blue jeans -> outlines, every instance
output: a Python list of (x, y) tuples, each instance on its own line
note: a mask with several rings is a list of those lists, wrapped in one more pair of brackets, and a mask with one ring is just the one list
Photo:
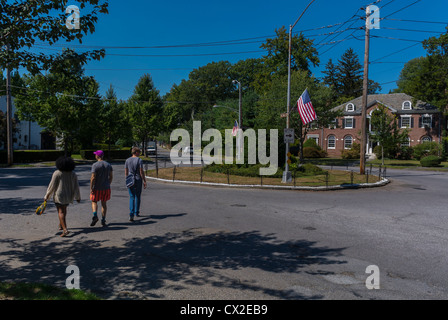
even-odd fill
[(132, 216), (137, 215), (141, 212), (140, 211), (141, 196), (142, 190), (142, 182), (141, 180), (137, 180), (132, 187), (128, 188), (129, 193), (130, 197), (129, 205), (130, 211), (130, 217), (134, 217)]

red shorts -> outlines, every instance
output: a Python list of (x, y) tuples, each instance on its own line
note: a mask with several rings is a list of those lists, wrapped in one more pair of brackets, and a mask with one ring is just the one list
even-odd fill
[(110, 200), (111, 196), (111, 189), (106, 189), (108, 190), (95, 190), (91, 192), (90, 196), (90, 200), (94, 202), (102, 201), (106, 201)]

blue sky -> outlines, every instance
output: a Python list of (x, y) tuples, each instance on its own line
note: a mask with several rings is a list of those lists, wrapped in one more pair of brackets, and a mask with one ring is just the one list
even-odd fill
[[(111, 83), (120, 99), (128, 99), (140, 77), (146, 73), (151, 74), (156, 87), (163, 95), (183, 79), (187, 79), (192, 70), (213, 61), (227, 60), (233, 63), (243, 59), (261, 57), (264, 53), (259, 47), (265, 38), (275, 35), (275, 29), (293, 24), (311, 0), (280, 0), (276, 1), (256, 0), (231, 1), (211, 0), (172, 1), (110, 0), (109, 15), (101, 15), (94, 34), (84, 37), (81, 50), (76, 42), (71, 43), (80, 51), (90, 46), (99, 47), (116, 47), (107, 49), (107, 56), (99, 62), (90, 62), (86, 67), (86, 73), (95, 77), (100, 84), (102, 95)], [(396, 87), (395, 83), (405, 62), (413, 58), (425, 55), (425, 51), (418, 42), (432, 36), (436, 36), (445, 31), (445, 25), (437, 23), (423, 23), (419, 21), (448, 22), (448, 0), (382, 0), (375, 4), (381, 8), (380, 16), (389, 18), (381, 21), (381, 30), (372, 30), (370, 60), (370, 78), (382, 84), (384, 94)], [(336, 61), (346, 49), (352, 47), (363, 62), (364, 48), (364, 31), (349, 28), (360, 28), (364, 22), (360, 19), (349, 20), (355, 15), (363, 16), (366, 12), (358, 9), (374, 1), (351, 0), (342, 1), (316, 0), (294, 28), (294, 32), (305, 30), (304, 34), (315, 40), (321, 61), (320, 66), (312, 70), (317, 77), (322, 76), (321, 71), (330, 58)], [(261, 37), (260, 38), (229, 45), (192, 47), (178, 47), (182, 45), (236, 40)], [(170, 48), (130, 48), (130, 47), (172, 46)], [(67, 3), (77, 5), (75, 0)], [(335, 31), (339, 32), (332, 35), (327, 34)], [(343, 40), (332, 44), (328, 42)]]

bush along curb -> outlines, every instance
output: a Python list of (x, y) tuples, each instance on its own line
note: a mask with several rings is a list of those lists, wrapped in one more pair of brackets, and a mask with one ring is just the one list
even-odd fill
[(232, 184), (219, 183), (205, 182), (195, 181), (173, 180), (150, 177), (146, 176), (147, 179), (155, 181), (167, 183), (182, 184), (196, 185), (211, 186), (223, 187), (246, 188), (272, 189), (289, 190), (319, 191), (341, 190), (379, 187), (387, 185), (391, 181), (385, 177), (380, 181), (373, 183), (348, 184), (327, 186), (318, 186), (314, 187), (310, 186), (303, 186), (269, 185), (254, 185)]

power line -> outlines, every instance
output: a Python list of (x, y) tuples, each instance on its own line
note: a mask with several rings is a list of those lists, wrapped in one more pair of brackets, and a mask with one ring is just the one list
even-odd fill
[(442, 34), (446, 32), (437, 31), (421, 30), (412, 29), (394, 28), (386, 27), (382, 27), (382, 29), (391, 30), (404, 31), (415, 32), (432, 33), (437, 33)]
[(444, 22), (430, 21), (412, 20), (406, 19), (400, 19), (386, 18), (382, 18), (382, 20), (398, 21), (403, 22), (409, 22), (420, 23), (435, 24), (448, 25), (448, 22)]
[(394, 55), (403, 51), (408, 50), (415, 46), (419, 45), (419, 43), (414, 43), (416, 44), (412, 44), (412, 45), (407, 47), (391, 53), (385, 56), (379, 58), (371, 62), (372, 63), (374, 63), (378, 61), (388, 57)]
[(394, 12), (380, 19), (381, 20), (385, 19), (391, 16), (408, 8), (418, 3), (419, 2), (423, 1), (422, 0), (418, 0), (414, 2)]
[(374, 35), (371, 35), (371, 37), (375, 38), (379, 38), (393, 40), (405, 41), (412, 42), (422, 43), (423, 42), (422, 40), (406, 39), (390, 37)]

